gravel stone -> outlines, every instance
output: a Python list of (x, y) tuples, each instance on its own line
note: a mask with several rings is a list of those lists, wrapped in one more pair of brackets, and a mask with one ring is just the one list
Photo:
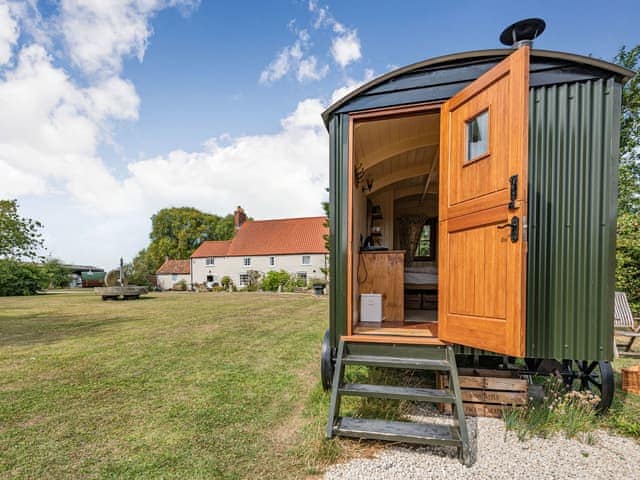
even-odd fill
[[(326, 472), (325, 479), (331, 480), (336, 479), (364, 480), (377, 479), (478, 479), (587, 479), (640, 479), (640, 444), (629, 438), (615, 436), (601, 430), (592, 433), (593, 445), (559, 435), (547, 439), (537, 438), (521, 441), (512, 433), (505, 430), (504, 421), (500, 419), (467, 417), (473, 455), (475, 462), (472, 467), (465, 467), (458, 461), (455, 447), (416, 447), (392, 446), (385, 449), (372, 459), (356, 459), (344, 464), (335, 465)], [(424, 420), (423, 416), (417, 415), (410, 420)]]

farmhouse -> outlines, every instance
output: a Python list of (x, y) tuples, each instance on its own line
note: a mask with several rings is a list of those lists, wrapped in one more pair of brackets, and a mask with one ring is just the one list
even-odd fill
[(191, 269), (190, 260), (174, 260), (167, 257), (162, 265), (156, 272), (156, 283), (159, 288), (166, 290), (170, 289), (177, 283), (183, 281), (188, 285), (190, 284), (190, 275)]
[(256, 271), (264, 274), (272, 270), (284, 270), (306, 281), (316, 277), (324, 277), (323, 271), (328, 265), (328, 252), (325, 246), (324, 236), (328, 233), (324, 217), (310, 217), (252, 221), (247, 220), (243, 210), (239, 207), (235, 214), (235, 224), (236, 232), (233, 240), (223, 241), (205, 241), (195, 250), (190, 259), (191, 285), (206, 283), (210, 285), (219, 284), (223, 277), (229, 276), (235, 285), (241, 287), (248, 286), (251, 271)]

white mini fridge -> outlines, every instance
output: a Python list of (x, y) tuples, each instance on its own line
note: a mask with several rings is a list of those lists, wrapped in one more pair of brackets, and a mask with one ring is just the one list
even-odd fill
[(382, 323), (382, 294), (375, 293), (360, 294), (360, 307), (361, 305), (360, 318), (360, 322), (378, 323)]

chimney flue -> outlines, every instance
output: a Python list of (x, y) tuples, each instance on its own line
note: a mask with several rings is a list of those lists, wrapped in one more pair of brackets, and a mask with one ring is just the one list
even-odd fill
[(244, 210), (241, 206), (238, 206), (234, 213), (234, 223), (235, 231), (239, 230), (242, 225), (246, 220), (247, 216)]
[(532, 47), (534, 39), (544, 32), (546, 24), (541, 18), (530, 18), (516, 22), (505, 29), (500, 36), (500, 41), (505, 45), (510, 46), (515, 49), (525, 46)]

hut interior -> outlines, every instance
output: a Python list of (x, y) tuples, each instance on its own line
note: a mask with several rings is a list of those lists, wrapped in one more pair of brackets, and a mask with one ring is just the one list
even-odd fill
[[(437, 336), (437, 307), (438, 269), (437, 264), (438, 186), (440, 134), (440, 111), (436, 109), (354, 119), (352, 134), (352, 246), (352, 330), (356, 333), (396, 335)], [(382, 295), (382, 322), (369, 322), (362, 312), (361, 294), (376, 293)]]

